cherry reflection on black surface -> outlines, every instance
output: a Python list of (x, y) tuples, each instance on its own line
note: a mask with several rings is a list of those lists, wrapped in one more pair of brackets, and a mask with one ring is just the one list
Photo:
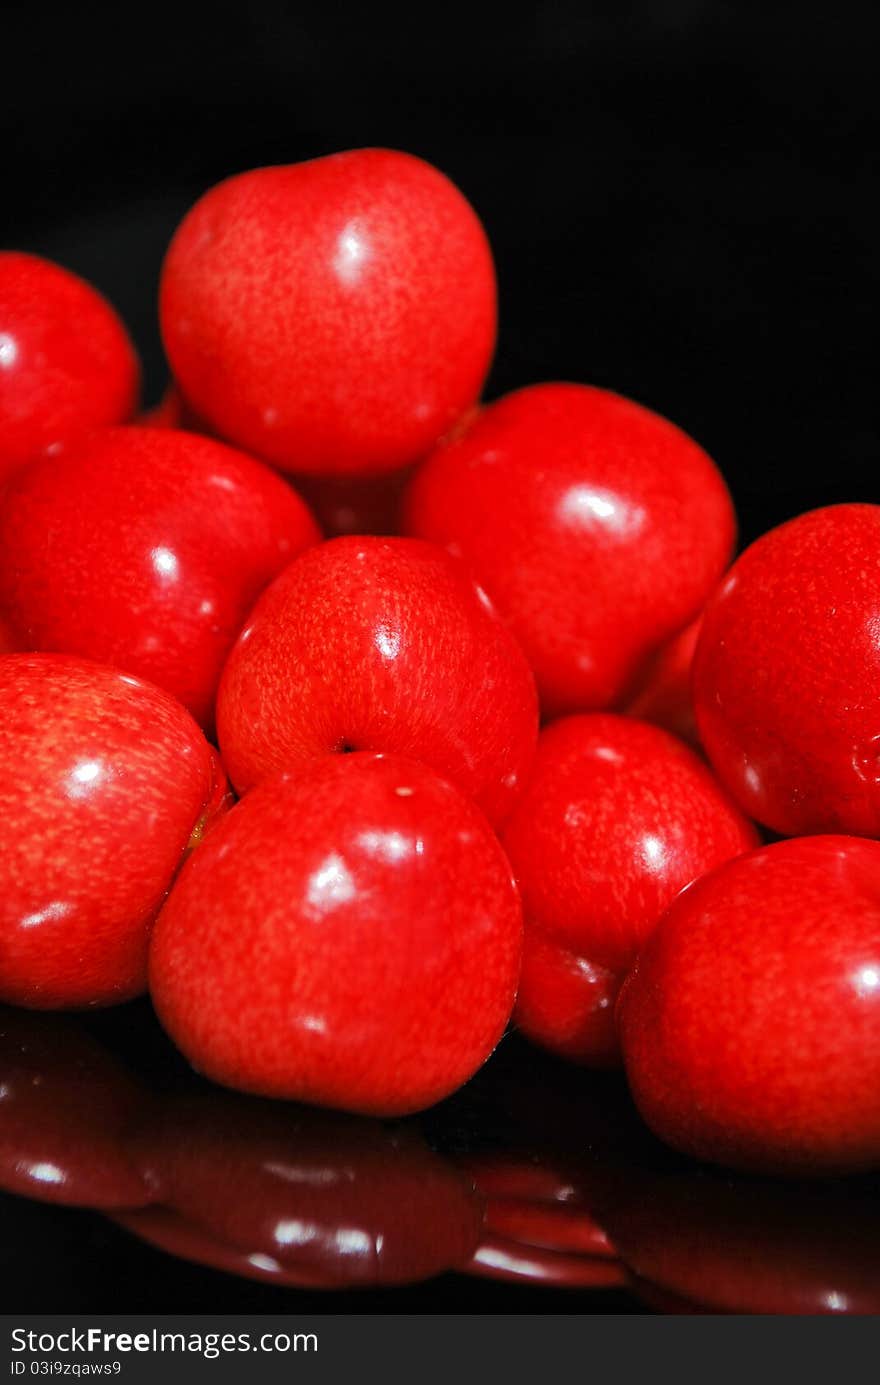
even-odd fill
[[(583, 1073), (509, 1039), (467, 1089), (419, 1119), (386, 1123), (238, 1096), (193, 1077), (163, 1039), (145, 1003), (79, 1022), (9, 1009), (0, 1011), (0, 1188), (19, 1199), (98, 1210), (141, 1241), (192, 1264), (288, 1290), (291, 1308), (300, 1305), (296, 1291), (387, 1288), (385, 1311), (399, 1311), (400, 1286), (438, 1283), (437, 1312), (452, 1305), (449, 1284), (474, 1282), (472, 1311), (480, 1311), (477, 1278), (500, 1281), (492, 1307), (503, 1309), (502, 1285), (544, 1287), (528, 1306), (551, 1313), (560, 1299), (565, 1311), (864, 1313), (880, 1311), (880, 1186), (875, 1178), (808, 1186), (730, 1178), (685, 1161), (660, 1147), (639, 1123), (619, 1077)], [(192, 1304), (180, 1298), (162, 1306), (185, 1311)], [(76, 1239), (66, 1249), (76, 1272)], [(37, 1235), (47, 1237), (47, 1223), (36, 1218)], [(339, 1297), (329, 1296), (325, 1311), (337, 1311)], [(138, 1286), (132, 1283), (131, 1308), (139, 1305)], [(11, 1266), (18, 1252), (7, 1242)]]

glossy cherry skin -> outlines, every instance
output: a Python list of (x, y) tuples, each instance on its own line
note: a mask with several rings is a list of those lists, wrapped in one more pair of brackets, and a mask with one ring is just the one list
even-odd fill
[(306, 506), (280, 478), (255, 460), (208, 439), (175, 430), (131, 428), (99, 430), (68, 449), (63, 456), (33, 463), (11, 479), (0, 512), (0, 613), (21, 648), (71, 653), (114, 665), (156, 683), (178, 698), (204, 726), (211, 726), (216, 689), (225, 658), (259, 592), (302, 548), (319, 540), (319, 531)]
[(880, 844), (858, 838), (829, 836), (782, 841), (731, 861), (695, 883), (674, 902), (640, 954), (617, 1002), (618, 1025), (631, 1089), (644, 1118), (661, 1139), (697, 1157), (752, 1171), (817, 1174), (855, 1171), (880, 1165)]
[[(295, 475), (291, 478), (298, 494), (307, 502), (325, 537), (330, 538), (351, 534), (393, 535), (399, 532), (400, 522), (399, 512), (402, 494), (410, 478), (412, 467), (375, 476), (345, 475)], [(181, 428), (211, 437), (211, 430), (184, 402), (176, 385), (170, 384), (157, 405), (141, 416), (139, 422), (145, 426)]]
[(464, 558), (518, 638), (534, 670), (545, 716), (604, 709), (619, 704), (657, 650), (693, 620), (726, 566), (733, 544), (735, 521), (728, 490), (711, 460), (694, 441), (671, 423), (631, 401), (601, 389), (572, 384), (539, 384), (513, 393), (484, 409), (457, 438), (438, 448), (417, 471), (403, 502), (403, 531), (443, 544)]
[(611, 970), (624, 972), (674, 896), (699, 875), (758, 844), (757, 834), (695, 754), (666, 731), (634, 719), (607, 713), (566, 718), (543, 728), (527, 784), (502, 837), (520, 887), (526, 920), (550, 939)]
[(518, 1029), (535, 1044), (572, 1061), (596, 1068), (615, 1067), (621, 1062), (613, 1011), (622, 980), (620, 974), (597, 965), (547, 937), (529, 921), (524, 931), (522, 968), (515, 1010), (515, 1022)]
[(496, 288), (491, 253), (480, 221), (460, 191), (438, 170), (411, 155), (382, 149), (360, 149), (293, 165), (257, 169), (229, 178), (206, 193), (189, 212), (173, 238), (162, 273), (159, 315), (168, 358), (186, 401), (217, 434), (289, 471), (317, 474), (375, 474), (396, 469), (422, 457), (478, 398), (491, 361), (496, 331)]
[(506, 859), (483, 816), (456, 789), (422, 765), (395, 755), (326, 756), (294, 775), (279, 776), (258, 787), (230, 812), (186, 864), (151, 939), (150, 986), (157, 1012), (168, 1033), (198, 1070), (229, 1087), (376, 1115), (396, 1115), (425, 1108), (458, 1088), (484, 1062), (501, 1036), (513, 1005), (521, 954), (521, 908)]
[(29, 254), (3, 251), (0, 255), (0, 478), (34, 457), (57, 454), (71, 439), (90, 428), (126, 422), (136, 410), (140, 382), (139, 364), (127, 331), (110, 304), (89, 284), (57, 264)]
[(522, 894), (527, 934), (536, 938), (524, 961), (522, 1002), (517, 1005), (516, 1021), (529, 1037), (579, 1060), (604, 1066), (617, 1052), (610, 1012), (620, 980), (668, 904), (682, 888), (709, 869), (757, 844), (757, 834), (690, 749), (657, 726), (612, 714), (594, 714), (563, 719), (542, 729), (530, 775), (502, 838)]
[(694, 696), (699, 734), (717, 773), (749, 813), (783, 836), (832, 831), (880, 837), (880, 597), (880, 505), (838, 505), (809, 512), (765, 534), (742, 554), (708, 606), (694, 662)]
[(302, 554), (265, 590), (229, 656), (217, 699), (217, 727), (225, 764), (240, 794), (276, 770), (296, 767), (315, 756), (346, 749), (396, 752), (420, 759), (454, 782), (496, 823), (508, 815), (532, 758), (537, 735), (537, 703), (532, 676), (520, 649), (459, 564), (437, 547), (410, 540), (351, 537), (334, 540)]
[(204, 835), (206, 824), (226, 808), (225, 785), (217, 757), (188, 713), (164, 691), (112, 669), (65, 656), (14, 654), (0, 658), (0, 1000), (35, 1009), (78, 1008), (125, 1001), (146, 989), (147, 936), (190, 842)]

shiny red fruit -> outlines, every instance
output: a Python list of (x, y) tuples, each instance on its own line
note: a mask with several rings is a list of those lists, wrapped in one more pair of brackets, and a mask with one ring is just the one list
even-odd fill
[(138, 359), (123, 323), (99, 292), (74, 274), (48, 260), (16, 251), (0, 253), (0, 479), (31, 458), (57, 454), (72, 438), (93, 427), (125, 422), (136, 409), (140, 379)]
[(226, 656), (260, 590), (302, 549), (320, 537), (305, 503), (277, 476), (256, 461), (208, 439), (173, 430), (129, 427), (97, 431), (58, 457), (33, 463), (11, 479), (0, 512), (0, 614), (20, 648), (76, 654), (114, 665), (158, 684), (179, 699), (203, 725), (211, 725), (217, 682)]
[(504, 843), (521, 887), (526, 918), (552, 940), (612, 970), (625, 970), (673, 897), (695, 877), (757, 844), (757, 835), (693, 752), (662, 729), (612, 713), (564, 718), (542, 730), (530, 776), (504, 834)]
[[(290, 478), (298, 494), (307, 502), (326, 538), (352, 534), (394, 535), (400, 530), (399, 512), (402, 494), (410, 478), (412, 467), (375, 476), (345, 475), (294, 475)], [(210, 437), (212, 432), (185, 404), (176, 385), (168, 387), (157, 405), (142, 415), (139, 422), (146, 426), (181, 428)]]
[(697, 1157), (748, 1170), (812, 1174), (855, 1171), (880, 1165), (880, 844), (852, 837), (826, 836), (780, 842), (723, 865), (679, 896), (645, 946), (621, 993), (616, 1012), (628, 1076), (636, 1102), (649, 1125), (663, 1140)]
[(522, 952), (520, 906), (507, 861), (485, 819), (459, 792), (424, 766), (401, 757), (358, 754), (324, 758), (294, 775), (279, 776), (255, 789), (213, 831), (185, 867), (153, 932), (149, 981), (159, 1019), (195, 1067), (215, 1081), (248, 1091), (378, 1115), (396, 1115), (427, 1107), (458, 1088), (484, 1062), (500, 1038), (512, 1008)]
[(314, 757), (342, 750), (390, 751), (418, 758), (451, 780), (496, 823), (509, 814), (533, 755), (537, 732), (537, 707), (533, 680), (521, 651), (461, 566), (438, 548), (410, 540), (351, 537), (331, 541), (303, 554), (262, 594), (227, 662), (217, 699), (217, 728), (228, 773), (241, 794), (276, 770), (296, 767)]
[(445, 545), (466, 560), (519, 640), (533, 668), (545, 715), (602, 709), (620, 703), (642, 673), (648, 660), (695, 617), (730, 558), (736, 524), (728, 492), (714, 464), (696, 443), (673, 424), (631, 401), (601, 389), (571, 384), (541, 384), (515, 392), (483, 410), (459, 437), (438, 449), (417, 472), (404, 501), (404, 531)]
[(529, 923), (524, 930), (523, 959), (515, 1010), (516, 1027), (533, 1042), (558, 1055), (591, 1067), (616, 1067), (620, 1061), (614, 1016), (614, 1007), (622, 979), (620, 975), (596, 965), (550, 939)]
[(191, 841), (203, 835), (207, 822), (225, 808), (225, 782), (216, 756), (187, 712), (163, 691), (112, 669), (64, 656), (15, 654), (0, 658), (0, 1000), (40, 1010), (105, 1005), (129, 999), (146, 988), (147, 935)]
[(877, 593), (880, 576), (880, 506), (851, 504), (811, 511), (765, 534), (742, 554), (707, 608), (694, 664), (694, 696), (699, 733), (719, 776), (751, 815), (784, 836), (832, 830), (880, 837), (880, 723), (876, 714), (880, 690), (880, 624)]
[(623, 975), (669, 903), (683, 887), (718, 864), (757, 845), (757, 835), (692, 751), (660, 728), (610, 713), (561, 719), (542, 730), (530, 776), (502, 837), (522, 893), (527, 939), (516, 1021), (525, 1034), (541, 1045), (583, 1062), (603, 1067), (619, 1058), (611, 1010)]
[(479, 397), (496, 341), (496, 292), (491, 253), (479, 219), (460, 191), (438, 170), (411, 155), (382, 149), (361, 149), (293, 165), (257, 169), (229, 178), (206, 193), (189, 212), (172, 240), (161, 277), (160, 312), (165, 351), (188, 404), (220, 435), (290, 471), (318, 474), (373, 474), (400, 468), (425, 454)]

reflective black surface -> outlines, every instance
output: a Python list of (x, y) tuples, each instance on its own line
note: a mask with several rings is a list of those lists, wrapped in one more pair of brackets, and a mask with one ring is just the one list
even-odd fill
[(586, 380), (633, 396), (683, 425), (715, 456), (731, 483), (746, 539), (802, 508), (835, 500), (877, 499), (878, 414), (874, 405), (880, 266), (875, 250), (878, 107), (868, 7), (833, 15), (825, 6), (732, 6), (716, 0), (641, 0), (626, 6), (564, 0), (504, 15), (469, 13), (466, 26), (438, 13), (426, 43), (422, 16), (383, 25), (373, 11), (351, 9), (344, 23), (313, 0), (295, 5), (259, 0), (249, 8), (210, 16), (153, 6), (129, 37), (84, 14), (16, 6), (4, 20), (9, 63), (2, 111), (4, 188), (0, 243), (53, 255), (96, 282), (122, 311), (145, 358), (148, 397), (156, 398), (165, 379), (156, 326), (155, 291), (161, 257), (177, 220), (205, 187), (234, 171), (374, 143), (403, 147), (435, 162), (462, 186), (487, 225), (499, 268), (502, 324), (490, 395), (540, 379)]
[(880, 1180), (872, 1178), (810, 1184), (739, 1178), (696, 1166), (660, 1146), (639, 1122), (620, 1076), (590, 1074), (543, 1056), (511, 1034), (481, 1074), (452, 1099), (406, 1122), (377, 1122), (224, 1092), (192, 1074), (162, 1034), (144, 1001), (82, 1021), (10, 1010), (0, 1013), (0, 1185), (12, 1194), (4, 1198), (3, 1272), (12, 1310), (168, 1310), (250, 1308), (465, 1311), (695, 1311), (797, 1313), (880, 1312)]

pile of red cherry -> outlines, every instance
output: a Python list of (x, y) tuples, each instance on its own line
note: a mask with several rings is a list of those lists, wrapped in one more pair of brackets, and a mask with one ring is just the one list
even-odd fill
[[(490, 250), (475, 211), (441, 173), (407, 154), (364, 150), (235, 176), (205, 194), (176, 230), (163, 268), (159, 317), (175, 384), (158, 410), (136, 419), (139, 366), (123, 325), (96, 291), (60, 267), (25, 254), (0, 254), (0, 761), (0, 1000), (43, 1009), (109, 1005), (149, 991), (166, 1030), (197, 1069), (231, 1088), (379, 1115), (410, 1113), (451, 1094), (481, 1066), (511, 1021), (537, 1043), (589, 1066), (623, 1064), (639, 1110), (660, 1137), (696, 1156), (764, 1172), (849, 1172), (880, 1164), (880, 506), (844, 504), (805, 514), (762, 537), (727, 570), (736, 532), (730, 496), (711, 458), (674, 424), (611, 392), (575, 384), (538, 384), (477, 407), (496, 339), (495, 281)], [(763, 846), (751, 819), (787, 839)]]

